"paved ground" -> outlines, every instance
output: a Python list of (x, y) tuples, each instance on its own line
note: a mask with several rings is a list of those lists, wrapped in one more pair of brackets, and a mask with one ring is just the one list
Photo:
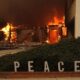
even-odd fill
[(23, 51), (32, 49), (32, 47), (26, 47), (28, 48), (21, 47), (20, 48), (8, 50), (0, 50), (0, 56), (3, 56), (7, 54), (15, 54), (15, 53)]

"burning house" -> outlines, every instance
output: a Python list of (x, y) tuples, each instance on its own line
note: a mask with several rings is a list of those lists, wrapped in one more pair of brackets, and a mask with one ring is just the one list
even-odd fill
[(12, 42), (10, 43), (15, 42), (17, 41), (17, 34), (15, 30), (15, 27), (11, 24), (7, 23), (7, 25), (0, 30), (3, 31), (5, 36), (4, 40), (7, 41)]
[[(74, 0), (69, 0), (69, 1), (67, 0), (63, 1), (65, 0), (58, 1), (60, 0), (53, 0), (49, 1), (49, 2), (48, 4), (48, 0), (44, 0), (47, 2), (45, 4), (45, 2), (41, 0), (42, 4), (43, 2), (42, 8), (38, 6), (38, 10), (37, 8), (36, 5), (32, 4), (34, 9), (34, 13), (32, 15), (33, 9), (32, 11), (32, 6), (29, 5), (30, 9), (28, 10), (25, 9), (27, 9), (25, 5), (28, 3), (25, 2), (23, 7), (22, 8), (19, 6), (24, 4), (22, 3), (17, 3), (19, 2), (15, 1), (15, 4), (13, 5), (9, 5), (12, 7), (10, 7), (10, 11), (15, 12), (16, 12), (14, 16), (12, 12), (10, 15), (11, 16), (5, 17), (7, 16), (3, 17), (8, 20), (13, 22), (13, 23), (17, 24), (17, 25), (17, 26), (12, 25), (14, 24), (8, 23), (7, 24), (7, 25), (1, 29), (0, 30), (1, 31), (4, 33), (5, 37), (4, 36), (4, 41), (8, 42), (9, 43), (15, 43), (32, 42), (42, 42), (40, 43), (45, 42), (52, 44), (59, 42), (62, 39), (70, 36), (74, 36), (73, 33), (74, 35), (74, 31), (73, 27), (71, 30), (70, 26), (74, 27), (74, 25), (70, 25), (70, 24), (74, 24), (74, 22), (71, 23), (72, 17), (74, 18), (74, 17), (68, 9), (70, 6), (71, 8), (73, 4), (71, 3), (74, 3)], [(23, 12), (19, 11), (18, 13), (17, 8), (18, 10), (23, 9), (24, 9)], [(15, 10), (14, 8), (14, 5), (16, 6), (17, 6)], [(23, 26), (26, 22), (26, 26), (25, 27)], [(21, 26), (18, 25), (19, 24), (19, 23), (23, 25)], [(21, 16), (22, 14), (26, 16)], [(13, 4), (14, 2), (13, 0), (12, 0)], [(72, 7), (70, 10), (72, 11)], [(39, 12), (44, 11), (41, 13)], [(15, 16), (14, 17), (14, 18), (11, 17)], [(37, 2), (39, 1), (35, 1)], [(36, 4), (38, 3), (34, 3)], [(69, 14), (70, 12), (70, 16)], [(29, 14), (28, 12), (29, 11)], [(28, 14), (25, 14), (26, 13)], [(22, 19), (19, 19), (20, 18)]]
[[(11, 44), (13, 44), (17, 42), (17, 36), (16, 27), (11, 24), (12, 23), (7, 23), (5, 26), (0, 29), (0, 35), (1, 33), (0, 38), (0, 47), (4, 48), (8, 47), (11, 47)], [(1, 35), (2, 35), (2, 36), (1, 37)]]
[(67, 32), (67, 27), (65, 25), (65, 17), (59, 18), (57, 16), (53, 17), (53, 20), (52, 21), (48, 23), (47, 27), (48, 29), (47, 28), (48, 36), (48, 42), (52, 44), (55, 43), (59, 42), (62, 38), (67, 37), (68, 33)]

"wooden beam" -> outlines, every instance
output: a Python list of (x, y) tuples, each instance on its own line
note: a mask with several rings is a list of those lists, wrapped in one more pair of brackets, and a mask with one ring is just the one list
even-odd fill
[(51, 73), (47, 72), (46, 73), (40, 72), (42, 73), (38, 72), (31, 73), (25, 72), (16, 72), (18, 73), (12, 72), (0, 72), (0, 78), (14, 78), (12, 79), (17, 78), (58, 78), (59, 76), (59, 78), (72, 77), (80, 77), (80, 71), (79, 73), (73, 72), (49, 72)]

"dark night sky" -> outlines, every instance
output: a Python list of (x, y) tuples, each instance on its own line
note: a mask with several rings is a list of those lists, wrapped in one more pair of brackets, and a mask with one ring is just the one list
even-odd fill
[(3, 17), (5, 20), (13, 22), (16, 24), (20, 24), (35, 25), (46, 24), (51, 18), (52, 16), (57, 15), (59, 17), (64, 15), (65, 0), (0, 0), (0, 17)]

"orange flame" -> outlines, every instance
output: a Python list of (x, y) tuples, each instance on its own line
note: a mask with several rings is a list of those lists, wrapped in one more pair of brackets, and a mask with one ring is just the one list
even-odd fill
[(1, 29), (3, 30), (0, 31), (3, 31), (5, 35), (6, 35), (5, 40), (8, 40), (10, 27), (9, 23), (7, 23), (7, 26)]
[(54, 16), (52, 20), (48, 22), (48, 25), (59, 25), (60, 23), (64, 23), (65, 21), (65, 16), (61, 17), (63, 18), (59, 18), (56, 16)]
[[(54, 16), (50, 22), (49, 20), (47, 27), (48, 39), (47, 38), (46, 42), (51, 44), (59, 42), (59, 41), (61, 38), (61, 34), (59, 34), (60, 30), (59, 32), (60, 28), (62, 28), (62, 32), (61, 32), (65, 37), (67, 34), (67, 28), (65, 26), (65, 16), (64, 16), (60, 18), (59, 18), (56, 16)], [(53, 29), (50, 29), (50, 25), (58, 25), (58, 27), (56, 26), (58, 28)], [(62, 26), (63, 24), (63, 28)]]
[[(1, 31), (3, 31), (6, 36), (5, 39), (7, 42), (9, 39), (10, 36), (10, 42), (15, 42), (17, 38), (17, 34), (14, 30), (14, 26), (12, 24), (8, 23), (7, 24), (3, 29), (2, 27)], [(11, 35), (10, 33), (11, 30)]]

